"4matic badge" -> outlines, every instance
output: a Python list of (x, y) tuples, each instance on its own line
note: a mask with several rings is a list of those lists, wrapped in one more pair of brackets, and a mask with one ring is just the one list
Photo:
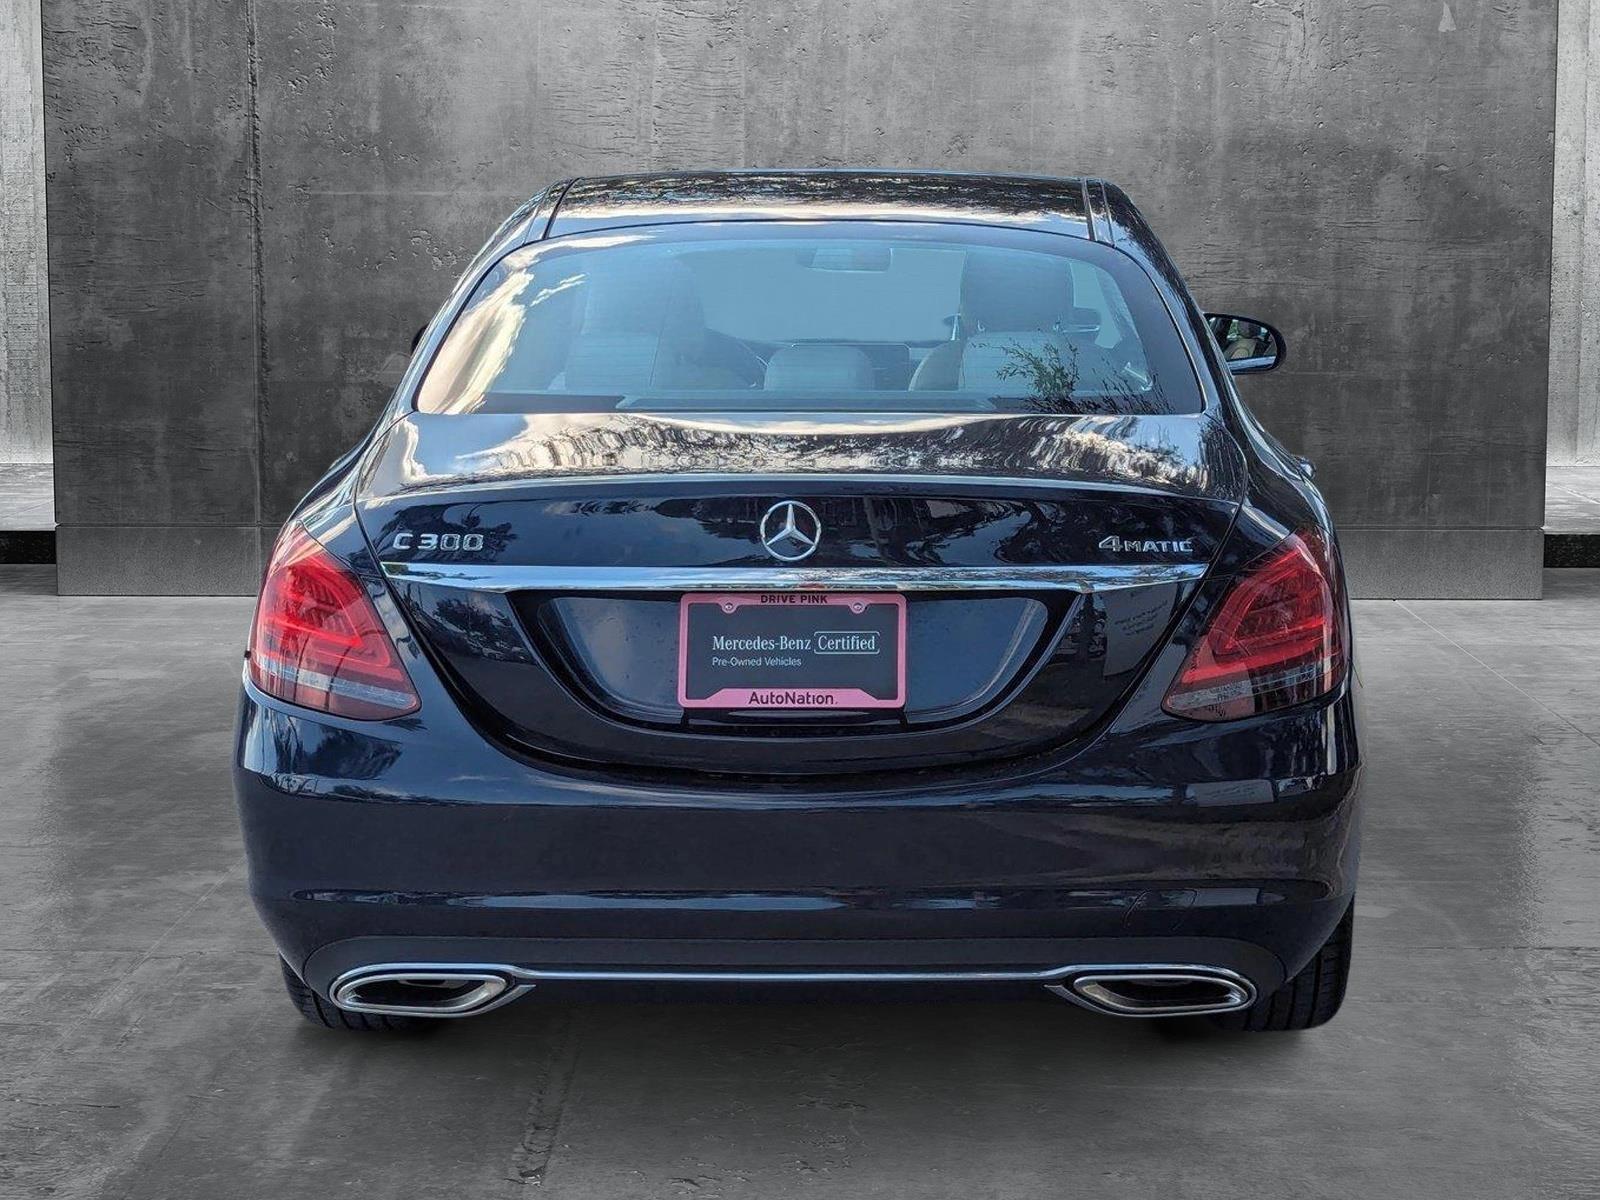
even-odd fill
[(1117, 535), (1110, 535), (1100, 541), (1097, 545), (1099, 549), (1121, 554), (1142, 553), (1191, 554), (1195, 551), (1194, 538), (1172, 540), (1134, 539), (1123, 538)]

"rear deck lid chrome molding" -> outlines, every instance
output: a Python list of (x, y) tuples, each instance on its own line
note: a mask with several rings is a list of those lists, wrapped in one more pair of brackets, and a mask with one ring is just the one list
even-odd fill
[(625, 591), (654, 592), (724, 590), (747, 591), (808, 589), (940, 592), (1065, 590), (1086, 593), (1200, 580), (1208, 568), (1206, 561), (1102, 565), (1051, 565), (976, 567), (860, 567), (802, 568), (556, 566), (383, 561), (382, 568), (391, 581), (501, 593), (530, 590), (600, 592)]

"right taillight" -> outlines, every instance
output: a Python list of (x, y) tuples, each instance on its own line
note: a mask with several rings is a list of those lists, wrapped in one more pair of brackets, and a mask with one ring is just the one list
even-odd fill
[(1214, 612), (1162, 704), (1171, 715), (1206, 721), (1232, 720), (1315, 699), (1336, 687), (1344, 676), (1347, 654), (1340, 590), (1328, 546), (1319, 533), (1292, 534), (1240, 573)]
[(275, 548), (259, 600), (250, 642), (249, 667), (251, 681), (265, 693), (287, 702), (355, 719), (376, 720), (406, 715), (421, 706), (419, 698), (378, 613), (359, 578), (301, 527), (296, 525), (286, 530)]

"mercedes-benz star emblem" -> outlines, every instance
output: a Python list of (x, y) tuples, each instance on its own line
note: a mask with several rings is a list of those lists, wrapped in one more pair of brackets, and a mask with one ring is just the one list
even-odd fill
[(775, 504), (768, 509), (761, 519), (759, 534), (762, 545), (775, 558), (781, 561), (792, 562), (803, 560), (815, 551), (820, 541), (821, 525), (816, 513), (805, 504), (790, 499)]

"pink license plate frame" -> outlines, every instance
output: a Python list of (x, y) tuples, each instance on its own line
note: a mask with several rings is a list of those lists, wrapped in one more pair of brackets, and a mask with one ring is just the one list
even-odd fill
[[(679, 705), (685, 709), (738, 709), (753, 708), (783, 710), (872, 709), (900, 709), (905, 707), (907, 670), (907, 623), (905, 595), (897, 593), (787, 593), (783, 592), (717, 593), (684, 593), (679, 603), (677, 690)], [(727, 686), (705, 697), (690, 697), (687, 693), (689, 615), (693, 605), (714, 604), (731, 613), (746, 605), (791, 604), (818, 611), (840, 605), (860, 612), (856, 606), (879, 605), (894, 607), (896, 635), (896, 695), (891, 698), (878, 697), (862, 688), (776, 684)]]

